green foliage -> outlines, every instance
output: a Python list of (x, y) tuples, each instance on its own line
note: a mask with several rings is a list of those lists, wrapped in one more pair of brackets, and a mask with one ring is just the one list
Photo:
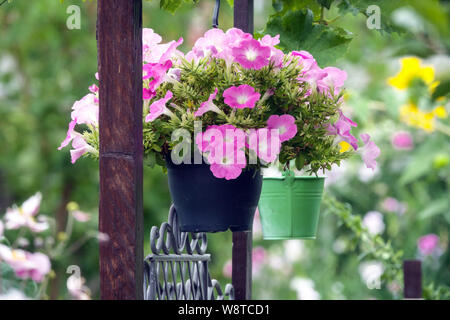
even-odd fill
[[(196, 3), (199, 1), (197, 0), (159, 0), (160, 2), (160, 8), (169, 12), (173, 14), (178, 10), (183, 3)], [(154, 1), (152, 0), (146, 0), (149, 1)]]
[(276, 14), (270, 18), (267, 24), (265, 32), (273, 36), (280, 33), (280, 47), (287, 51), (300, 50), (305, 50), (311, 53), (322, 67), (324, 67), (334, 62), (345, 54), (349, 43), (352, 39), (352, 35), (343, 29), (338, 27), (328, 26), (320, 23), (314, 22), (313, 12), (309, 9), (305, 9), (300, 11), (290, 11), (281, 16)]

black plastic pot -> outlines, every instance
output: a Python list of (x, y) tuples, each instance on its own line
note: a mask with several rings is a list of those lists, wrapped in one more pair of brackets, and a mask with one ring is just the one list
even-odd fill
[(216, 232), (228, 230), (239, 231), (251, 230), (255, 211), (260, 197), (262, 182), (262, 176), (259, 170), (244, 170), (237, 179), (231, 180), (220, 179), (213, 176), (208, 164), (185, 164), (175, 165), (168, 159), (167, 162), (169, 187), (174, 206), (177, 212), (181, 230), (185, 232)]

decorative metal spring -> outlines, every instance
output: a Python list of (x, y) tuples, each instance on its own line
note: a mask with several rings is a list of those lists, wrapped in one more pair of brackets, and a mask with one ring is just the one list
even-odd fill
[(234, 289), (231, 284), (227, 284), (223, 293), (219, 281), (210, 278), (208, 266), (210, 255), (206, 254), (207, 246), (207, 238), (206, 233), (196, 233), (180, 232), (176, 211), (173, 204), (169, 211), (168, 221), (161, 224), (160, 228), (153, 226), (150, 233), (150, 245), (152, 253), (147, 256), (144, 261), (144, 300), (222, 300), (226, 298), (234, 301)]

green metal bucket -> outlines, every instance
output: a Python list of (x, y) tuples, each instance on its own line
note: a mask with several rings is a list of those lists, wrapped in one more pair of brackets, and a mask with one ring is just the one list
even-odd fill
[(263, 238), (267, 240), (288, 239), (315, 239), (316, 237), (321, 202), (324, 186), (324, 177), (306, 176), (296, 177), (289, 173), (284, 178), (264, 178), (263, 182), (261, 195), (258, 207), (261, 219), (263, 232)]

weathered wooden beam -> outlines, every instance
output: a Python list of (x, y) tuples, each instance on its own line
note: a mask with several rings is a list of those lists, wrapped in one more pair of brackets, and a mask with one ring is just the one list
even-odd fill
[(143, 224), (142, 205), (143, 144), (142, 129), (142, 0), (98, 0), (97, 25), (100, 111), (99, 116), (100, 148), (100, 186), (99, 231), (108, 235), (109, 241), (100, 243), (100, 287), (102, 299), (142, 299), (143, 255), (143, 243), (142, 228)]
[[(235, 291), (235, 298), (238, 300), (251, 300), (252, 278), (252, 231), (246, 231), (244, 232), (233, 232), (232, 266), (232, 281)], [(254, 22), (253, 18), (254, 12), (253, 0), (234, 0), (234, 27), (239, 28), (244, 31), (253, 34), (254, 28)]]
[(421, 260), (406, 260), (403, 262), (404, 282), (404, 299), (422, 299), (422, 279)]

